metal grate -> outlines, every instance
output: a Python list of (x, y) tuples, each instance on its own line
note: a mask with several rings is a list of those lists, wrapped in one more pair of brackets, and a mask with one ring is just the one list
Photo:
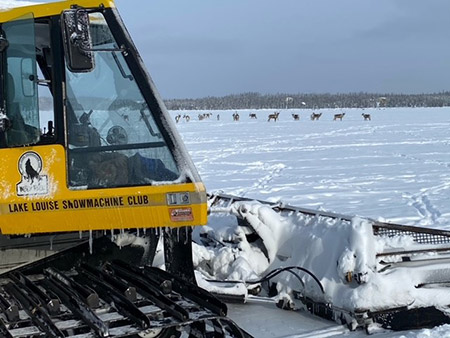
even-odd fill
[(150, 267), (141, 269), (119, 261), (106, 262), (102, 268), (95, 268), (84, 264), (64, 273), (53, 268), (44, 268), (41, 274), (28, 275), (19, 271), (12, 271), (2, 276), (2, 287), (0, 287), (0, 337), (71, 337), (84, 338), (96, 336), (101, 337), (130, 337), (149, 336), (204, 337), (249, 337), (229, 319), (225, 317), (227, 309), (225, 305), (202, 289), (164, 271)]
[(441, 230), (431, 229), (420, 227), (414, 227), (410, 226), (389, 224), (375, 223), (373, 226), (373, 231), (375, 235), (380, 236), (390, 237), (401, 236), (410, 236), (416, 243), (423, 244), (429, 244), (433, 245), (440, 244), (450, 244), (450, 231), (445, 231)]

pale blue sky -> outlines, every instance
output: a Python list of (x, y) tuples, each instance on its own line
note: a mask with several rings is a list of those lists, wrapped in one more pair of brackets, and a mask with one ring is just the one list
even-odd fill
[(223, 1), (189, 0), (154, 0), (150, 1), (116, 0), (117, 6), (163, 98), (175, 98), (217, 96), (251, 91), (263, 93), (335, 92), (355, 92), (364, 91), (384, 93), (391, 92), (416, 93), (450, 90), (450, 0), (440, 0), (231, 0)]

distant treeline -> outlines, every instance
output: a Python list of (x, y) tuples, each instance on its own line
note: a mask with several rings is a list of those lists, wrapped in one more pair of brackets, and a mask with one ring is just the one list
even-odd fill
[[(331, 94), (288, 94), (284, 93), (272, 94), (262, 94), (249, 92), (240, 94), (231, 95), (220, 97), (207, 97), (195, 99), (165, 99), (164, 102), (169, 110), (203, 110), (266, 109), (307, 108), (311, 109), (330, 108), (358, 108), (381, 107), (439, 107), (450, 106), (450, 92), (445, 92), (430, 94), (378, 94), (359, 92), (361, 93)], [(92, 109), (109, 105), (111, 100), (107, 99), (83, 97), (81, 101), (88, 105)], [(39, 107), (45, 110), (51, 110), (53, 103), (52, 99), (47, 97), (40, 97)]]
[(329, 108), (358, 108), (381, 107), (437, 107), (450, 106), (450, 92), (445, 92), (429, 94), (378, 94), (361, 92), (357, 93), (333, 94), (289, 94), (285, 93), (271, 94), (262, 94), (250, 92), (239, 94), (231, 95), (220, 97), (207, 97), (195, 99), (169, 99), (163, 100), (169, 110), (188, 110), (192, 109), (199, 110), (247, 109), (256, 109), (273, 108), (277, 109), (296, 108), (308, 108), (312, 109)]

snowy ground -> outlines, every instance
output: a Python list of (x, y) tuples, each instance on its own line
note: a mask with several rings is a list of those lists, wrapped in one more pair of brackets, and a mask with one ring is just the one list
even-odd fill
[[(258, 120), (248, 118), (249, 111), (240, 111), (240, 122), (233, 122), (230, 111), (213, 112), (211, 119), (197, 121), (199, 111), (181, 113), (191, 115), (190, 123), (181, 118), (177, 126), (209, 191), (221, 190), (225, 192), (259, 199), (278, 200), (291, 204), (349, 214), (354, 214), (401, 223), (450, 229), (450, 205), (447, 201), (450, 194), (450, 135), (448, 131), (450, 123), (450, 108), (433, 109), (427, 108), (399, 109), (347, 110), (343, 121), (333, 121), (333, 115), (341, 110), (322, 110), (323, 114), (319, 121), (310, 121), (308, 110), (282, 111), (279, 122), (267, 122), (267, 117), (271, 110), (251, 111), (257, 113)], [(372, 121), (363, 121), (362, 112), (371, 114)], [(300, 113), (300, 121), (294, 121), (290, 113)], [(218, 113), (221, 120), (215, 119)]]
[[(214, 111), (211, 118), (199, 121), (198, 116), (206, 111), (182, 111), (181, 115), (191, 115), (189, 123), (182, 118), (177, 126), (209, 191), (219, 191), (254, 198), (276, 201), (280, 200), (289, 204), (405, 224), (450, 230), (450, 206), (448, 202), (450, 195), (450, 136), (448, 132), (450, 121), (450, 108), (387, 109), (345, 110), (344, 121), (333, 121), (333, 115), (342, 110), (323, 110), (320, 121), (310, 121), (308, 110), (282, 110), (279, 122), (267, 121), (268, 114), (275, 110), (239, 111), (240, 121), (232, 121), (233, 111)], [(330, 322), (323, 321), (301, 312), (287, 314), (268, 305), (232, 306), (231, 316), (257, 337), (315, 337), (347, 334), (353, 338), (364, 334), (360, 332), (350, 333)], [(279, 252), (274, 254), (268, 265), (260, 266), (257, 252), (253, 251), (242, 260), (253, 260), (251, 264), (234, 264), (225, 271), (226, 257), (214, 257), (217, 268), (214, 272), (222, 277), (238, 277), (251, 279), (252, 275), (281, 264), (277, 260)], [(271, 239), (277, 249), (293, 248), (288, 237), (295, 237), (298, 232), (290, 225), (311, 222), (303, 220), (290, 221), (282, 220), (280, 229), (289, 229), (285, 232), (270, 230), (279, 237)], [(376, 334), (382, 337), (450, 337), (450, 327), (444, 326), (436, 329), (396, 333), (386, 332)], [(351, 233), (353, 227), (364, 229), (364, 222), (357, 221), (352, 224), (324, 224), (331, 229), (338, 227), (340, 234), (350, 231), (347, 238), (341, 237), (347, 241), (356, 235)], [(223, 221), (212, 216), (210, 225), (217, 238), (230, 235)], [(286, 255), (302, 264), (318, 269), (298, 252)], [(273, 317), (277, 320), (256, 324), (249, 313)], [(345, 255), (339, 257), (341, 247), (336, 243), (337, 258), (345, 266)], [(372, 121), (364, 121), (361, 113), (371, 113)], [(249, 210), (249, 216), (261, 215), (260, 209)], [(196, 255), (204, 258), (208, 253), (196, 248)], [(336, 285), (325, 284), (326, 290), (336, 290)], [(300, 121), (294, 121), (291, 113), (299, 113)], [(249, 112), (257, 113), (257, 119), (249, 119)], [(264, 211), (262, 218), (271, 220), (271, 216)], [(343, 297), (334, 296), (334, 301), (346, 301)], [(331, 275), (328, 270), (322, 268), (323, 275)], [(408, 297), (421, 297), (412, 292)], [(362, 299), (352, 299), (355, 304)], [(172, 112), (173, 117), (181, 112)], [(290, 324), (285, 323), (288, 315)]]

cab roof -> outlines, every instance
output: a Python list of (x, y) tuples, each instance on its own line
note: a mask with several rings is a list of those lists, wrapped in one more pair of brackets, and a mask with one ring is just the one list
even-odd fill
[(106, 8), (115, 8), (114, 0), (69, 0), (67, 1), (62, 1), (29, 5), (24, 6), (18, 1), (14, 3), (21, 7), (5, 8), (0, 8), (0, 23), (6, 22), (23, 16), (32, 12), (35, 18), (45, 17), (57, 15), (60, 15), (63, 10), (70, 9), (72, 5), (77, 5), (83, 7), (90, 8), (102, 6)]

